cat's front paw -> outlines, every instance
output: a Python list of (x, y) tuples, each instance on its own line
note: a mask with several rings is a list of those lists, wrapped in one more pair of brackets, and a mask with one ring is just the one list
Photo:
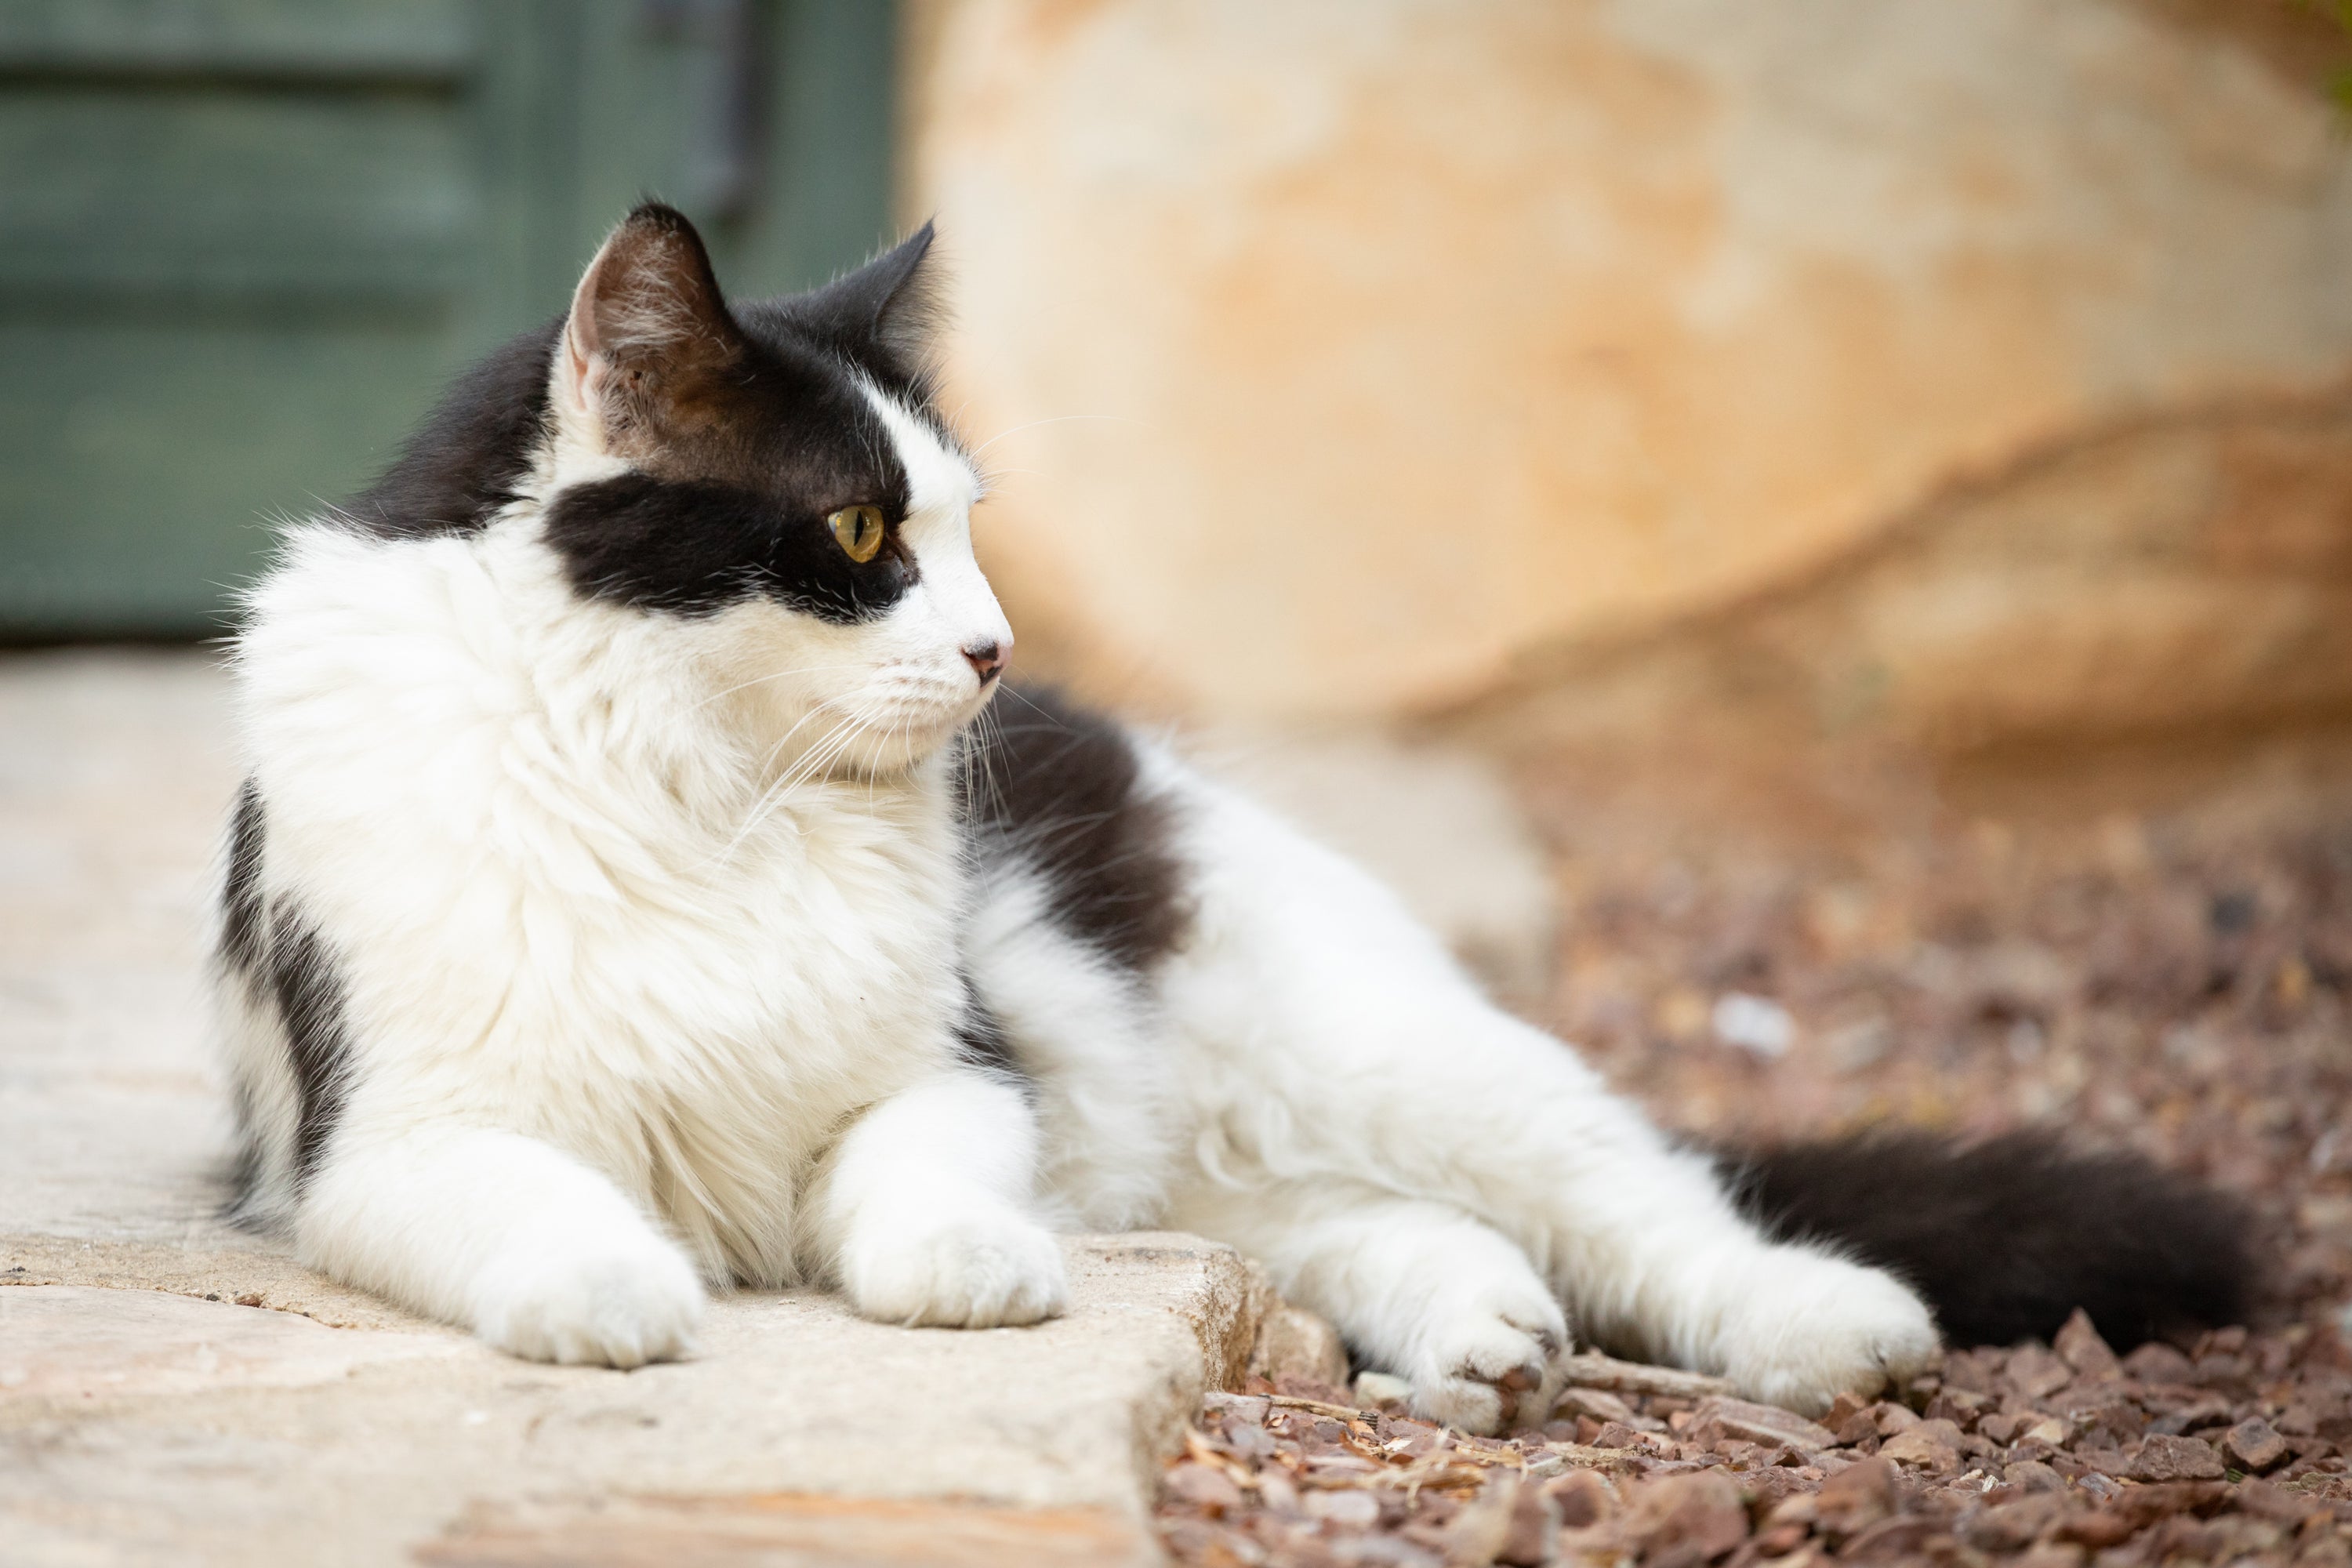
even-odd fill
[(1417, 1414), (1479, 1435), (1543, 1421), (1559, 1388), (1560, 1357), (1568, 1343), (1567, 1323), (1558, 1303), (1532, 1279), (1524, 1284), (1500, 1281), (1450, 1305), (1425, 1329), (1406, 1374), (1413, 1388), (1412, 1405)]
[(1027, 1325), (1059, 1314), (1066, 1305), (1067, 1288), (1061, 1249), (1052, 1234), (1029, 1217), (1009, 1209), (984, 1209), (953, 1215), (927, 1215), (917, 1220), (862, 1225), (845, 1249), (842, 1264), (844, 1289), (856, 1310), (867, 1318), (909, 1326), (974, 1328)]
[(630, 1368), (690, 1354), (704, 1310), (704, 1292), (693, 1268), (675, 1246), (651, 1234), (565, 1250), (551, 1249), (509, 1257), (490, 1267), (477, 1286), (475, 1328), (481, 1338), (503, 1351), (530, 1360)]
[(1790, 1248), (1779, 1249), (1749, 1282), (1743, 1304), (1728, 1326), (1724, 1343), (1725, 1371), (1746, 1397), (1811, 1415), (1820, 1415), (1843, 1392), (1866, 1398), (1922, 1371), (1935, 1358), (1940, 1341), (1931, 1315), (1917, 1296), (1885, 1272)]

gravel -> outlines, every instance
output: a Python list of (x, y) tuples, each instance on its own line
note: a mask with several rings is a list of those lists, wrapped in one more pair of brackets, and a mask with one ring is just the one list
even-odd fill
[(1974, 816), (1896, 791), (1831, 824), (1706, 826), (1628, 807), (1641, 791), (1581, 788), (1568, 773), (1531, 777), (1569, 910), (1555, 1002), (1545, 1018), (1669, 1126), (1730, 1140), (1818, 1134), (1894, 1121), (1970, 1135), (2056, 1124), (2088, 1146), (2129, 1146), (2246, 1196), (2275, 1260), (2258, 1322), (2117, 1356), (2079, 1315), (2052, 1343), (1953, 1352), (1929, 1374), (1874, 1403), (1843, 1402), (1819, 1423), (1586, 1358), (1547, 1426), (1497, 1441), (1436, 1428), (1354, 1392), (1293, 1382), (1210, 1397), (1161, 1493), (1160, 1527), (1179, 1563), (1239, 1564), (1918, 1562), (2125, 1565), (2242, 1561), (2352, 1564), (2352, 1357), (2339, 1328), (2352, 1263), (2352, 810), (2272, 783), (2206, 793), (2194, 806), (2029, 822)]
[(1820, 1423), (1727, 1396), (1608, 1393), (1622, 1417), (1601, 1418), (1572, 1388), (1551, 1424), (1500, 1440), (1469, 1436), (1297, 1380), (1211, 1396), (1161, 1489), (1160, 1529), (1177, 1561), (1199, 1564), (1702, 1563), (2017, 1559), (2039, 1564), (2260, 1561), (2352, 1563), (2352, 1486), (2343, 1448), (2352, 1437), (2352, 1358), (2336, 1334), (2298, 1324), (2259, 1335), (2231, 1327), (2184, 1349), (2154, 1343), (2118, 1359), (2078, 1314), (2059, 1346), (1952, 1352), (1938, 1371), (1874, 1403), (1845, 1398)]

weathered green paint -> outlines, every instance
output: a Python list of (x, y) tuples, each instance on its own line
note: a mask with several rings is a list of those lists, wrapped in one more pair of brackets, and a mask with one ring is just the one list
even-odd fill
[(604, 230), (642, 194), (675, 200), (705, 226), (731, 289), (760, 293), (805, 286), (867, 255), (888, 230), (893, 7), (884, 0), (751, 0), (750, 68), (762, 98), (747, 140), (726, 111), (746, 58), (716, 0), (0, 0), (0, 638), (213, 632), (268, 548), (269, 517), (299, 513), (363, 485), (451, 372), (502, 337), (555, 311)]

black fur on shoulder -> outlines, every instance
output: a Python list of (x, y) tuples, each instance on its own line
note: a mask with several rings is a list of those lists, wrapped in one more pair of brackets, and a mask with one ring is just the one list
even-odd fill
[(283, 1028), (298, 1098), (295, 1173), (297, 1184), (307, 1182), (314, 1171), (341, 1115), (347, 1091), (350, 1052), (343, 985), (331, 952), (315, 928), (282, 899), (275, 901), (270, 926), (269, 981)]
[(2077, 1152), (2054, 1135), (2022, 1131), (1968, 1145), (1921, 1132), (1890, 1132), (1756, 1151), (1716, 1152), (1740, 1207), (1776, 1238), (1832, 1241), (1852, 1257), (1898, 1274), (1927, 1298), (1949, 1344), (2001, 1345), (2053, 1335), (2079, 1306), (2116, 1350), (2242, 1321), (2261, 1284), (2248, 1213), (2233, 1199), (2134, 1154)]
[(509, 341), (460, 377), (406, 441), (399, 457), (373, 486), (341, 509), (342, 520), (381, 538), (404, 539), (478, 532), (513, 496), (514, 486), (528, 471), (544, 434), (551, 362), (563, 319), (557, 317)]
[(1192, 917), (1184, 868), (1174, 848), (1176, 805), (1147, 786), (1134, 746), (1117, 723), (1070, 702), (1050, 689), (1025, 686), (999, 693), (992, 720), (968, 741), (965, 812), (983, 868), (1013, 862), (1034, 868), (1049, 884), (1053, 918), (1061, 929), (1132, 973), (1142, 973), (1184, 942)]
[(1019, 1084), (1025, 1097), (1031, 1095), (1035, 1086), (1018, 1058), (1011, 1039), (999, 1018), (980, 997), (967, 977), (965, 1012), (956, 1029), (959, 1058), (967, 1065), (1001, 1075)]
[[(267, 824), (257, 783), (248, 778), (240, 788), (231, 816), (220, 894), (217, 961), (247, 984), (257, 1005), (271, 1006), (278, 1015), (296, 1090), (295, 1180), (299, 1185), (312, 1175), (341, 1116), (347, 1093), (350, 1055), (344, 988), (333, 954), (322, 936), (284, 893), (267, 899), (262, 887)], [(240, 1142), (228, 1173), (227, 1215), (244, 1221), (262, 1169), (251, 1087), (240, 1081), (231, 1087)]]
[(263, 949), (261, 879), (264, 831), (261, 801), (257, 783), (248, 777), (242, 784), (232, 813), (222, 887), (218, 942), (218, 959), (229, 972), (251, 979), (258, 973)]

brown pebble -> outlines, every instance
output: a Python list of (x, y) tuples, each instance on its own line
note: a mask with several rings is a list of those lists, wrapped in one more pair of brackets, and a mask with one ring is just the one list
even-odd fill
[(2084, 1311), (2078, 1307), (2053, 1338), (2053, 1348), (2062, 1360), (2080, 1376), (2095, 1378), (2112, 1376), (2119, 1371), (2119, 1361)]
[(2074, 1514), (2061, 1521), (2053, 1532), (2058, 1540), (2074, 1542), (2095, 1551), (2118, 1545), (2135, 1533), (2132, 1521), (2120, 1514), (2103, 1508)]
[(1948, 1388), (1938, 1393), (1927, 1405), (1925, 1415), (1931, 1419), (1941, 1418), (1950, 1420), (1964, 1430), (1976, 1426), (1981, 1416), (1990, 1411), (1993, 1403), (1989, 1397), (1965, 1390)]
[(2026, 1344), (2011, 1354), (2008, 1369), (2008, 1376), (2029, 1399), (2039, 1401), (2053, 1394), (2074, 1380), (2074, 1370), (2053, 1352), (2037, 1344)]
[[(1957, 1467), (1958, 1429), (1947, 1421), (1937, 1420), (1888, 1438), (1879, 1449), (1880, 1459), (1934, 1472), (1946, 1472)], [(1931, 1428), (1944, 1428), (1943, 1433)]]
[(1886, 1518), (1856, 1536), (1839, 1553), (1840, 1561), (1867, 1563), (1906, 1562), (1919, 1559), (1929, 1539), (1943, 1532), (1941, 1521), (1922, 1516)]
[(1628, 1540), (1641, 1543), (1645, 1558), (1706, 1561), (1727, 1553), (1748, 1538), (1749, 1521), (1739, 1488), (1730, 1476), (1719, 1470), (1708, 1469), (1667, 1476), (1641, 1489), (1632, 1500), (1624, 1528)]
[(1508, 1568), (1542, 1568), (1554, 1561), (1555, 1539), (1563, 1520), (1559, 1503), (1550, 1494), (1530, 1488), (1522, 1488), (1514, 1499), (1508, 1528), (1493, 1561)]
[(1960, 1532), (1967, 1543), (1986, 1551), (2018, 1552), (2039, 1537), (2064, 1513), (2067, 1505), (2062, 1494), (2040, 1492), (2024, 1495), (1978, 1512), (1965, 1521)]
[(1213, 1391), (1203, 1396), (1203, 1405), (1206, 1409), (1221, 1413), (1229, 1420), (1239, 1420), (1254, 1426), (1263, 1426), (1270, 1411), (1270, 1402), (1264, 1397)]
[(1855, 1536), (1895, 1511), (1895, 1468), (1884, 1459), (1873, 1458), (1857, 1462), (1826, 1480), (1815, 1500), (1816, 1515), (1826, 1532), (1846, 1537)]
[(2160, 1519), (2184, 1514), (2209, 1515), (2228, 1507), (2232, 1500), (2232, 1491), (2226, 1484), (2216, 1481), (2188, 1481), (2143, 1486), (2124, 1489), (2105, 1505), (2128, 1519), (2137, 1528)]
[(1841, 1392), (1833, 1401), (1830, 1408), (1822, 1417), (1822, 1423), (1834, 1431), (1853, 1415), (1870, 1407), (1870, 1402), (1863, 1399), (1850, 1392)]
[(1241, 1505), (1241, 1490), (1221, 1470), (1195, 1461), (1185, 1461), (1173, 1466), (1162, 1479), (1165, 1495), (1220, 1515)]
[(1867, 1408), (1850, 1413), (1842, 1422), (1834, 1422), (1832, 1426), (1837, 1445), (1851, 1446), (1877, 1436), (1874, 1417)]
[(2331, 1505), (2326, 1500), (2286, 1489), (2260, 1479), (2251, 1479), (2232, 1489), (2234, 1503), (2240, 1511), (2253, 1517), (2293, 1527), (2315, 1517), (2331, 1514)]
[(1572, 1416), (1588, 1416), (1600, 1423), (1614, 1420), (1632, 1426), (1634, 1420), (1634, 1413), (1618, 1394), (1605, 1390), (1571, 1387), (1562, 1392), (1555, 1405), (1555, 1411)]
[(2126, 1373), (2141, 1382), (2158, 1384), (2178, 1385), (2190, 1383), (2194, 1374), (2194, 1366), (2188, 1357), (2176, 1348), (2159, 1342), (2151, 1341), (2137, 1347), (2122, 1360), (2122, 1368)]
[(2002, 1470), (2003, 1479), (2010, 1485), (2030, 1492), (2065, 1490), (2065, 1479), (2051, 1466), (2037, 1460), (2023, 1460), (2006, 1465)]
[(2119, 1449), (2105, 1446), (2095, 1446), (2087, 1443), (2076, 1447), (2070, 1458), (2082, 1468), (2105, 1476), (2122, 1478), (2134, 1472), (2135, 1459)]
[(1557, 1504), (1562, 1527), (1580, 1530), (1601, 1522), (1616, 1512), (1617, 1496), (1607, 1479), (1595, 1470), (1572, 1469), (1548, 1483), (1543, 1490)]
[(2144, 1440), (2140, 1451), (2125, 1472), (2133, 1479), (2147, 1482), (2221, 1479), (2225, 1472), (2220, 1457), (2210, 1444), (2197, 1438), (2155, 1434)]
[(1592, 1446), (1602, 1448), (1622, 1449), (1639, 1447), (1641, 1435), (1623, 1424), (1612, 1421), (1602, 1426), (1592, 1439)]
[(2046, 1415), (2032, 1415), (2016, 1433), (2016, 1441), (2040, 1443), (2054, 1447), (2063, 1447), (2072, 1441), (2074, 1436), (2072, 1425), (2061, 1417)]
[(2286, 1440), (2260, 1416), (2252, 1416), (2231, 1427), (2222, 1439), (2223, 1451), (2245, 1472), (2260, 1472), (2274, 1468), (2287, 1457), (2288, 1449)]
[(1783, 1408), (1723, 1396), (1710, 1396), (1701, 1401), (1693, 1413), (1696, 1429), (1713, 1426), (1730, 1437), (1767, 1446), (1791, 1445), (1812, 1450), (1833, 1446), (1837, 1439), (1831, 1430)]

